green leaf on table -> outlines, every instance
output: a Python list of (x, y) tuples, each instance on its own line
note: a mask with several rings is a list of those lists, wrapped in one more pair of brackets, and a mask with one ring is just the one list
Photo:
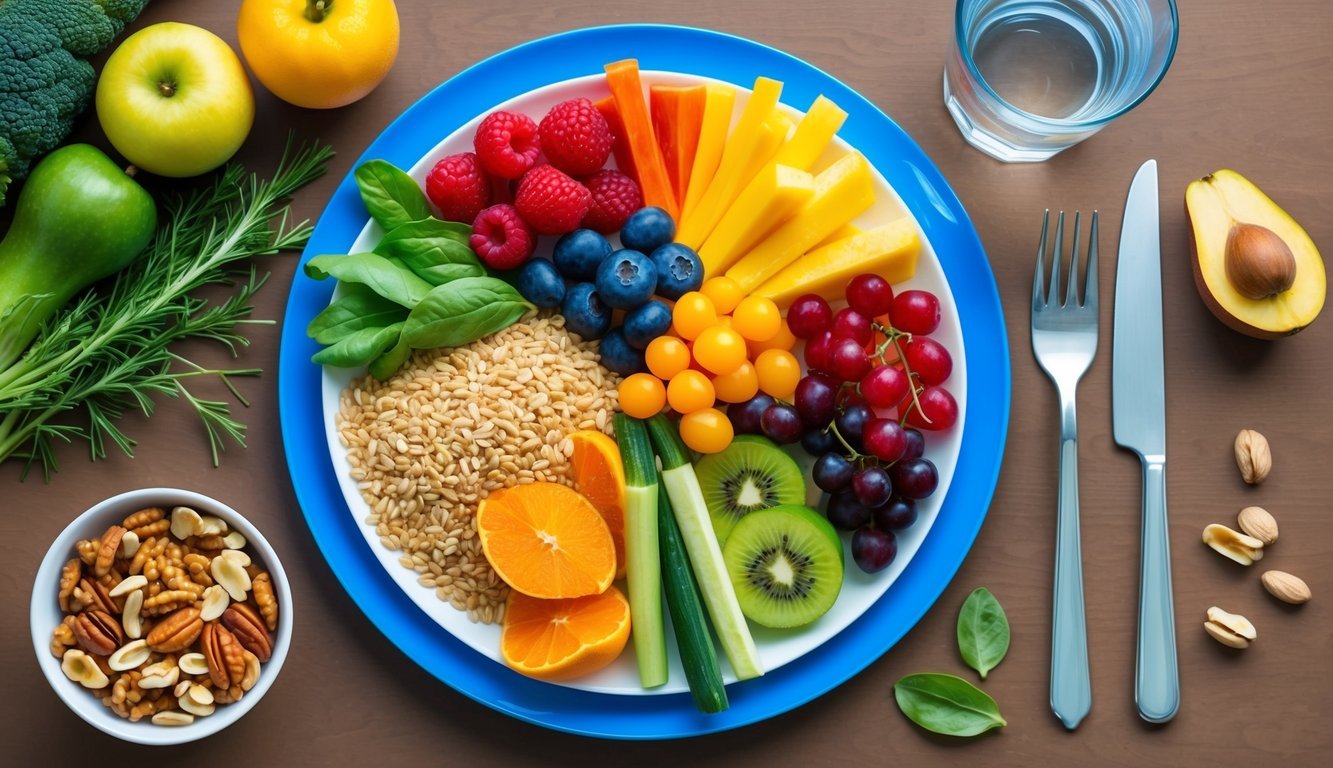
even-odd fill
[(399, 322), (383, 328), (364, 328), (347, 335), (336, 343), (317, 352), (311, 359), (315, 364), (346, 368), (352, 368), (366, 365), (395, 346), (399, 341), (405, 323)]
[(401, 262), (419, 277), (436, 286), (461, 278), (485, 276), (486, 270), (467, 243), (470, 226), (429, 218), (403, 224), (388, 232), (374, 249), (376, 254)]
[(430, 206), (420, 186), (402, 170), (382, 159), (373, 159), (359, 166), (354, 174), (362, 200), (371, 215), (387, 232), (402, 224), (427, 218), (433, 215)]
[(380, 296), (408, 308), (415, 307), (434, 287), (401, 264), (372, 253), (359, 253), (342, 255), (319, 255), (309, 260), (305, 266), (305, 273), (313, 279), (321, 280), (331, 276), (345, 283), (355, 283), (364, 285)]
[(507, 327), (532, 308), (511, 285), (494, 277), (466, 277), (434, 288), (409, 314), (403, 336), (413, 349), (427, 349), (439, 347), (455, 347), (469, 343)]
[(908, 718), (926, 730), (945, 735), (969, 737), (978, 735), (992, 729), (1007, 725), (994, 699), (962, 678), (942, 673), (922, 673), (905, 676), (894, 685), (894, 694), (899, 707)]
[(380, 296), (367, 286), (355, 283), (343, 284), (343, 294), (313, 318), (307, 328), (307, 334), (321, 345), (333, 344), (353, 332), (369, 327), (380, 328), (405, 320), (409, 309), (395, 302)]
[(961, 655), (967, 664), (976, 670), (984, 681), (989, 671), (1004, 659), (1010, 644), (1010, 627), (1004, 610), (992, 593), (984, 587), (979, 587), (971, 593), (962, 606), (957, 623), (957, 640)]

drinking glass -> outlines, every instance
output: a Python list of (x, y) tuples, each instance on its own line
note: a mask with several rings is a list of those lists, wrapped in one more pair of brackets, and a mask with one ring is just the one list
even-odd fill
[(1145, 99), (1165, 75), (1177, 47), (1178, 21), (1175, 0), (959, 0), (956, 8), (955, 33), (944, 71), (943, 91), (946, 105), (968, 143), (990, 155), (1006, 162), (1040, 162), (1083, 140)]

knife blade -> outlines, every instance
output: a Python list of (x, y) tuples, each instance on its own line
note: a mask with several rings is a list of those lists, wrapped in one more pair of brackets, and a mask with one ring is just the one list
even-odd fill
[(1137, 171), (1128, 194), (1117, 258), (1113, 340), (1113, 426), (1115, 442), (1139, 456), (1143, 471), (1143, 486), (1140, 591), (1135, 690), (1136, 705), (1142, 718), (1153, 723), (1167, 722), (1177, 713), (1180, 697), (1172, 595), (1165, 485), (1165, 402), (1158, 186), (1157, 161), (1148, 159)]

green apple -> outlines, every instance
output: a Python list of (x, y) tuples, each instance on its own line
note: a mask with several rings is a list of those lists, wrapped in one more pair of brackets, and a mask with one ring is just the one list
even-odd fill
[(228, 160), (239, 148), (250, 131), (254, 116), (254, 95), (241, 61), (224, 40), (199, 26), (165, 21), (148, 27), (127, 38), (107, 60), (96, 88), (96, 110), (102, 126), (113, 146), (133, 164), (157, 175), (186, 178), (212, 170)]

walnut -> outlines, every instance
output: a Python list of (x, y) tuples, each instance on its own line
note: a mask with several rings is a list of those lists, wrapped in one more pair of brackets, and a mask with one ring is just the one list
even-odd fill
[(95, 564), (100, 545), (100, 540), (84, 540), (76, 543), (75, 547), (80, 560), (86, 565), (91, 567)]
[(208, 556), (195, 552), (191, 552), (183, 557), (183, 563), (191, 580), (205, 588), (214, 585), (209, 571), (211, 560)]
[(191, 592), (180, 590), (166, 590), (146, 598), (141, 609), (142, 616), (156, 616), (168, 613), (193, 604), (196, 598)]
[(61, 610), (66, 612), (70, 611), (70, 599), (74, 589), (82, 578), (82, 562), (77, 558), (73, 558), (67, 562), (62, 569), (58, 589), (58, 602)]
[(123, 520), (122, 526), (128, 530), (134, 531), (140, 535), (141, 539), (145, 538), (139, 529), (161, 520), (165, 518), (166, 514), (164, 509), (156, 507), (151, 507), (134, 512)]
[(278, 606), (271, 578), (268, 572), (262, 572), (252, 578), (252, 597), (265, 621), (266, 625), (270, 631), (277, 631)]
[(143, 540), (135, 554), (131, 559), (128, 570), (131, 575), (137, 574), (141, 574), (146, 563), (155, 556), (154, 551), (158, 543), (158, 539), (150, 537)]
[(72, 627), (74, 620), (74, 615), (66, 615), (63, 621), (54, 628), (50, 644), (50, 649), (55, 658), (62, 658), (66, 650), (76, 644), (76, 640)]

